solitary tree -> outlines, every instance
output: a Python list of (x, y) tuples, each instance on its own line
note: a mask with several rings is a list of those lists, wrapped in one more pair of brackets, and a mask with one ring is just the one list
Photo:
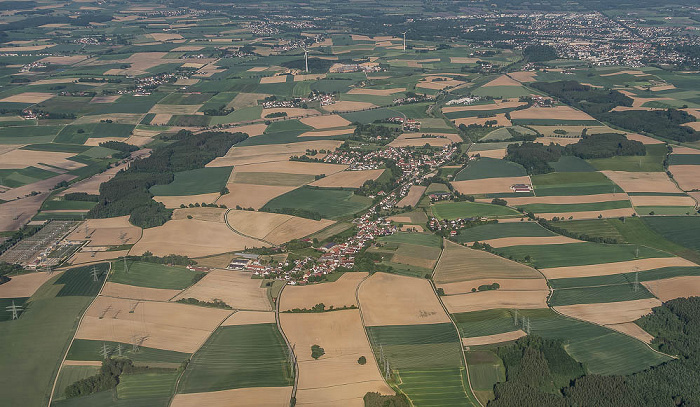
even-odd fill
[(314, 359), (318, 359), (320, 357), (325, 354), (325, 350), (318, 345), (316, 344), (315, 344), (311, 346), (311, 355)]

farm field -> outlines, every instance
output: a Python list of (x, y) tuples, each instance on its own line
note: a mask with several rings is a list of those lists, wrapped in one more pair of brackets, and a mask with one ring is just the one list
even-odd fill
[(337, 219), (349, 216), (365, 209), (369, 206), (370, 202), (369, 198), (354, 195), (352, 191), (331, 189), (314, 189), (307, 187), (302, 187), (277, 197), (268, 202), (262, 209), (272, 211), (287, 209), (300, 209), (318, 213), (325, 218), (333, 219)]
[(259, 240), (239, 235), (234, 232), (223, 222), (213, 222), (190, 219), (170, 220), (165, 225), (144, 230), (142, 238), (132, 247), (130, 254), (141, 255), (146, 252), (150, 252), (156, 255), (161, 256), (177, 253), (193, 257), (199, 257), (241, 250), (250, 247), (263, 247), (267, 244)]
[[(378, 359), (383, 355), (389, 361), (395, 380), (400, 380), (398, 387), (416, 404), (441, 404), (472, 406), (478, 405), (474, 396), (465, 390), (466, 371), (463, 364), (458, 335), (450, 323), (441, 324), (378, 326), (368, 327), (367, 331), (374, 350), (374, 357)], [(435, 389), (440, 389), (439, 394), (436, 399)]]
[[(518, 310), (518, 316), (528, 318), (533, 333), (544, 338), (562, 339), (566, 345), (567, 352), (575, 359), (585, 365), (589, 373), (606, 374), (627, 374), (640, 371), (668, 360), (666, 356), (654, 352), (642, 342), (607, 328), (559, 315), (549, 309)], [(455, 318), (465, 337), (488, 335), (516, 330), (519, 326), (513, 324), (513, 311), (503, 309), (456, 314)]]
[(232, 312), (225, 310), (167, 302), (142, 301), (135, 304), (133, 300), (99, 296), (87, 311), (76, 334), (77, 339), (99, 340), (115, 342), (130, 343), (133, 335), (145, 336), (142, 344), (148, 347), (186, 353), (193, 353), (202, 345), (212, 332)]
[(471, 249), (446, 241), (444, 251), (435, 269), (433, 278), (438, 287), (442, 284), (463, 281), (486, 279), (531, 278), (540, 280), (541, 276), (536, 270), (523, 265), (483, 251)]
[(437, 203), (431, 206), (432, 213), (436, 218), (441, 219), (472, 218), (478, 218), (485, 217), (498, 219), (499, 218), (520, 217), (522, 214), (510, 208), (504, 206), (484, 203), (468, 202), (454, 202), (452, 203)]
[(532, 176), (532, 182), (537, 196), (555, 196), (586, 195), (616, 193), (625, 191), (632, 192), (617, 185), (600, 172), (580, 173), (581, 172), (569, 173), (560, 173), (557, 172), (548, 174)]
[(382, 264), (391, 267), (389, 272), (401, 275), (416, 277), (423, 277), (430, 274), (438, 259), (441, 253), (441, 241), (437, 236), (427, 233), (405, 232), (400, 232), (392, 235), (380, 238), (378, 244), (374, 247), (368, 249), (369, 252), (379, 254), (382, 258)]
[(471, 243), (477, 241), (481, 242), (493, 239), (516, 237), (548, 237), (555, 236), (555, 234), (533, 222), (516, 222), (512, 223), (494, 223), (474, 227), (460, 231), (456, 237), (456, 241), (460, 243)]
[(115, 261), (112, 267), (112, 272), (109, 278), (110, 282), (142, 287), (164, 289), (181, 290), (186, 288), (195, 283), (198, 279), (202, 277), (202, 273), (194, 272), (182, 266), (170, 266), (144, 262), (132, 261), (127, 261), (126, 266), (128, 271), (125, 269), (123, 261)]
[(281, 298), (280, 307), (281, 312), (289, 311), (295, 309), (310, 309), (314, 306), (321, 303), (328, 307), (342, 308), (344, 307), (357, 306), (357, 301), (355, 295), (358, 286), (368, 277), (368, 273), (358, 272), (352, 273), (344, 273), (337, 281), (320, 284), (305, 286), (289, 286), (284, 289), (284, 296)]
[(518, 164), (508, 161), (490, 158), (481, 158), (470, 164), (455, 176), (454, 181), (462, 181), (488, 178), (517, 177), (526, 176), (527, 174), (524, 168)]
[(670, 254), (643, 246), (627, 245), (606, 245), (588, 242), (583, 242), (559, 245), (522, 246), (503, 248), (499, 250), (504, 254), (519, 259), (523, 259), (529, 254), (532, 264), (539, 268), (546, 268), (589, 265), (633, 260), (636, 259), (672, 257)]
[[(341, 402), (346, 405), (361, 406), (364, 393), (372, 391), (382, 394), (394, 394), (393, 390), (385, 383), (378, 367), (371, 357), (372, 349), (365, 335), (359, 311), (354, 309), (314, 313), (281, 313), (280, 320), (282, 329), (293, 347), (298, 350), (296, 354), (299, 366), (299, 372), (297, 398), (298, 403), (308, 403)], [(318, 360), (311, 357), (311, 347), (314, 343), (326, 351)], [(332, 395), (319, 390), (332, 385), (338, 390)], [(364, 365), (357, 364), (357, 359), (364, 355), (369, 362)]]
[[(361, 284), (357, 295), (362, 309), (365, 326), (409, 325), (445, 323), (450, 322), (436, 297), (429, 283), (423, 279), (380, 273), (375, 273)], [(410, 296), (405, 295), (410, 292)]]
[(216, 299), (222, 301), (229, 306), (235, 309), (252, 310), (259, 310), (263, 311), (270, 310), (270, 305), (267, 299), (266, 289), (260, 287), (260, 282), (256, 279), (252, 279), (250, 274), (236, 271), (215, 269), (209, 272), (197, 282), (173, 298), (174, 301), (192, 298), (206, 302), (210, 302)]
[(232, 170), (232, 167), (216, 167), (214, 168), (206, 168), (176, 173), (174, 181), (170, 184), (153, 186), (150, 191), (155, 195), (160, 196), (171, 196), (194, 195), (218, 192), (225, 186)]
[[(304, 406), (405, 407), (616, 404), (660, 406), (699, 404), (692, 333), (700, 288), (700, 63), (697, 52), (700, 13), (688, 0), (659, 5), (585, 2), (323, 2), (110, 2), (3, 1), (0, 10), (0, 261), (0, 290), (0, 405), (78, 407)], [(21, 308), (13, 320), (12, 303)]]
[(286, 346), (282, 337), (274, 324), (255, 324), (251, 325), (225, 326), (218, 328), (201, 348), (197, 351), (188, 365), (178, 387), (178, 393), (194, 393), (253, 387), (282, 387), (291, 386), (293, 379)]
[[(70, 270), (48, 281), (29, 298), (27, 310), (15, 321), (9, 320), (1, 321), (0, 336), (4, 343), (13, 343), (14, 352), (3, 352), (0, 358), (0, 363), (4, 366), (16, 366), (12, 371), (3, 371), (0, 387), (3, 391), (5, 402), (16, 404), (46, 404), (50, 397), (54, 377), (57, 373), (65, 350), (77, 326), (76, 315), (80, 315), (88, 306), (99, 289), (101, 281), (93, 282), (88, 271), (93, 267), (84, 267)], [(109, 266), (103, 263), (95, 266), (99, 272), (105, 273)], [(46, 329), (50, 329), (52, 335), (45, 335)]]

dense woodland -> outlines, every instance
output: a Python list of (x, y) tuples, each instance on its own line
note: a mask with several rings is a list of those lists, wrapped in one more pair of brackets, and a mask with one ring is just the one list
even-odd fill
[(598, 119), (636, 132), (649, 133), (661, 137), (680, 142), (690, 142), (700, 140), (700, 132), (694, 130), (682, 124), (696, 121), (694, 117), (683, 111), (675, 109), (668, 109), (666, 110), (642, 111), (637, 110), (610, 112), (600, 114)]
[(700, 405), (700, 297), (673, 299), (654, 309), (651, 314), (640, 319), (638, 323), (655, 337), (652, 345), (679, 358), (630, 376), (612, 376), (584, 375), (584, 368), (566, 353), (559, 342), (531, 336), (519, 339), (514, 345), (498, 348), (496, 352), (506, 367), (507, 382), (497, 384), (494, 389), (496, 398), (487, 405), (491, 407), (516, 406), (528, 405), (565, 407), (634, 406), (678, 406), (687, 407)]
[(523, 49), (523, 56), (530, 62), (542, 62), (552, 60), (557, 58), (557, 54), (555, 49), (551, 46), (547, 45), (532, 45)]
[(674, 109), (646, 111), (642, 110), (618, 111), (613, 112), (609, 111), (618, 106), (632, 107), (632, 99), (615, 90), (599, 89), (573, 81), (560, 81), (558, 82), (538, 82), (531, 84), (532, 87), (548, 93), (566, 103), (584, 111), (600, 121), (637, 132), (649, 133), (661, 137), (682, 142), (687, 142), (700, 140), (700, 133), (681, 124), (695, 121), (694, 117), (683, 111)]
[(541, 143), (527, 142), (520, 144), (512, 144), (508, 145), (505, 159), (522, 165), (530, 175), (543, 174), (555, 171), (550, 164), (556, 162), (563, 156), (573, 156), (584, 159), (605, 158), (616, 156), (643, 156), (647, 153), (643, 143), (627, 139), (624, 135), (613, 133), (586, 135), (576, 143), (563, 147), (557, 144), (545, 145)]
[(213, 159), (224, 155), (233, 145), (246, 139), (248, 135), (244, 133), (210, 132), (195, 134), (186, 130), (182, 130), (176, 134), (168, 137), (165, 141), (172, 141), (157, 147), (149, 157), (134, 161), (129, 169), (120, 171), (114, 178), (100, 186), (100, 195), (98, 203), (89, 213), (89, 217), (102, 218), (130, 215), (130, 222), (138, 227), (148, 228), (162, 225), (171, 218), (172, 211), (160, 203), (153, 200), (149, 188), (155, 185), (172, 183), (175, 172), (202, 168)]
[(615, 90), (611, 90), (596, 88), (573, 81), (560, 81), (556, 82), (537, 82), (530, 84), (534, 88), (543, 91), (557, 98), (563, 102), (582, 110), (595, 117), (600, 113), (606, 112), (617, 106), (622, 106), (631, 107), (633, 103), (632, 99)]

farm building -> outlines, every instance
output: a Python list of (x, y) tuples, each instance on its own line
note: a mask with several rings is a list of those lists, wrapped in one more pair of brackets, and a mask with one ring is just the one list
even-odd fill
[(528, 184), (515, 184), (511, 186), (511, 189), (516, 193), (529, 193), (533, 191), (532, 186)]

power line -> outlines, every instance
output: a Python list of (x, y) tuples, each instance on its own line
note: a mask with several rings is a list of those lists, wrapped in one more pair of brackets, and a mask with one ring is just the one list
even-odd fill
[(91, 273), (90, 273), (93, 278), (94, 283), (99, 281), (100, 274), (97, 270), (95, 266), (93, 266)]
[(12, 312), (12, 320), (15, 320), (19, 318), (19, 314), (22, 310), (22, 307), (19, 306), (15, 304), (14, 300), (13, 300), (11, 305), (6, 307), (7, 312)]
[(103, 359), (108, 359), (110, 355), (110, 351), (106, 343), (103, 343), (102, 347), (99, 352)]

